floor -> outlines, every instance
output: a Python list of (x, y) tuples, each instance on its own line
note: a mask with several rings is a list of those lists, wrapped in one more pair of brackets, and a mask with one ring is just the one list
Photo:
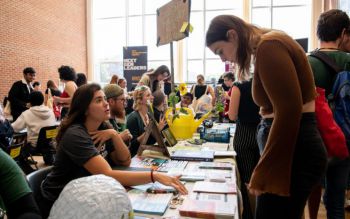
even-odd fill
[[(326, 215), (326, 211), (324, 206), (321, 202), (320, 207), (318, 214), (318, 218), (316, 219), (327, 219)], [(39, 163), (37, 164), (39, 168), (41, 168), (45, 167), (45, 165), (43, 161), (41, 156), (34, 156), (34, 159)], [(305, 208), (305, 219), (310, 219), (309, 217), (308, 210), (309, 209)], [(346, 216), (345, 214), (346, 218), (345, 216), (346, 219), (350, 219), (350, 212), (346, 211)]]

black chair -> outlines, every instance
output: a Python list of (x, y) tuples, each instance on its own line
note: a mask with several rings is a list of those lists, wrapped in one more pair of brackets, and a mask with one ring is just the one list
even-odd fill
[(29, 185), (31, 188), (33, 192), (34, 197), (37, 202), (40, 200), (41, 194), (41, 184), (42, 182), (51, 171), (53, 167), (54, 166), (49, 166), (44, 168), (33, 172), (28, 175), (27, 174), (27, 178)]
[(58, 131), (58, 127), (59, 126), (55, 125), (54, 126), (50, 126), (44, 127), (40, 129), (37, 142), (36, 151), (37, 153), (41, 153), (43, 155), (43, 159), (46, 165), (52, 165), (54, 161), (54, 156), (56, 152), (56, 143), (55, 139), (57, 135)]
[[(28, 174), (38, 169), (37, 165), (32, 156), (32, 155), (27, 152), (27, 134), (25, 133), (15, 133), (12, 138), (9, 146), (7, 147), (6, 152), (14, 159), (24, 172), (26, 174)], [(35, 168), (34, 170), (30, 164), (34, 164)]]

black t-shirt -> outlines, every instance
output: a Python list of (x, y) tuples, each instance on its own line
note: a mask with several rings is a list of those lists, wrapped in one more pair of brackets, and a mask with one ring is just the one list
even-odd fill
[(252, 90), (251, 92), (252, 86), (252, 80), (248, 81), (245, 81), (241, 83), (235, 83), (235, 84), (238, 88), (240, 91), (240, 100), (238, 114), (238, 122), (244, 123), (248, 125), (256, 126), (260, 121), (259, 108), (254, 102), (252, 96)]
[(91, 175), (83, 166), (88, 161), (93, 157), (99, 155), (103, 156), (110, 164), (111, 161), (108, 155), (114, 150), (112, 142), (108, 141), (100, 147), (95, 146), (85, 126), (81, 124), (72, 124), (65, 132), (59, 144), (53, 169), (42, 183), (42, 192), (45, 198), (52, 201), (56, 200), (66, 184), (75, 179)]

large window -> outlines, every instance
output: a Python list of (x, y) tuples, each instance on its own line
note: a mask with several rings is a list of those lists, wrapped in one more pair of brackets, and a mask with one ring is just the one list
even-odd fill
[[(123, 46), (140, 46), (144, 45), (148, 46), (148, 68), (155, 68), (160, 65), (164, 64), (170, 67), (170, 45), (165, 45), (158, 47), (156, 45), (156, 9), (171, 1), (169, 0), (90, 0), (93, 2), (92, 7), (92, 30), (93, 48), (94, 80), (101, 83), (107, 83), (112, 74), (123, 75), (122, 60)], [(218, 57), (205, 47), (205, 33), (212, 19), (216, 16), (222, 14), (231, 14), (242, 17), (243, 13), (243, 2), (246, 0), (191, 0), (191, 7), (190, 22), (194, 28), (192, 33), (180, 44), (174, 43), (174, 54), (175, 81), (181, 78), (186, 82), (195, 82), (197, 74), (204, 74), (208, 82), (213, 78), (217, 78), (224, 72), (225, 66)], [(294, 38), (310, 38), (311, 22), (310, 10), (311, 0), (251, 0), (251, 23), (263, 27), (283, 30)], [(345, 8), (349, 0), (341, 0), (342, 4)]]
[(185, 40), (184, 59), (185, 63), (183, 67), (183, 73), (184, 71), (183, 79), (188, 82), (196, 82), (196, 75), (200, 74), (204, 74), (207, 81), (208, 81), (212, 78), (218, 79), (225, 70), (225, 64), (221, 62), (218, 56), (214, 55), (210, 50), (205, 47), (205, 33), (211, 21), (215, 16), (223, 14), (232, 14), (241, 17), (242, 15), (242, 0), (192, 0), (190, 22), (194, 28), (193, 32)]
[(311, 2), (310, 0), (252, 0), (251, 15), (251, 19), (252, 23), (261, 27), (271, 28), (285, 31), (289, 35), (296, 39), (299, 38), (310, 38), (311, 22), (311, 12), (310, 8)]
[[(135, 46), (148, 45), (148, 68), (156, 68), (160, 65), (164, 64), (170, 67), (170, 45), (165, 45), (158, 47), (156, 45), (156, 34), (157, 30), (156, 15), (156, 9), (169, 2), (169, 0), (92, 0), (92, 11), (93, 16), (92, 21), (94, 80), (101, 83), (107, 83), (113, 74), (123, 75), (122, 61), (123, 59), (123, 46)], [(183, 49), (178, 51), (177, 41), (174, 44), (174, 57), (175, 79), (178, 83), (178, 78), (177, 74), (182, 73), (183, 80), (187, 82), (194, 82), (197, 74), (204, 74), (209, 81), (212, 77), (218, 78), (224, 71), (224, 64), (205, 47), (205, 32), (212, 18), (220, 14), (234, 14), (238, 16), (242, 16), (242, 0), (192, 0), (190, 22), (195, 30), (183, 42)], [(182, 69), (178, 69), (177, 63), (179, 58), (183, 64)]]

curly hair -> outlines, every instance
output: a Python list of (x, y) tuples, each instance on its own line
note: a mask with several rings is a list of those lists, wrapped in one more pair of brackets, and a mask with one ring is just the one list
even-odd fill
[(74, 68), (70, 67), (71, 66), (66, 66), (62, 65), (59, 69), (58, 67), (59, 77), (62, 80), (69, 81), (73, 81), (75, 82), (77, 78), (76, 72), (75, 72)]

